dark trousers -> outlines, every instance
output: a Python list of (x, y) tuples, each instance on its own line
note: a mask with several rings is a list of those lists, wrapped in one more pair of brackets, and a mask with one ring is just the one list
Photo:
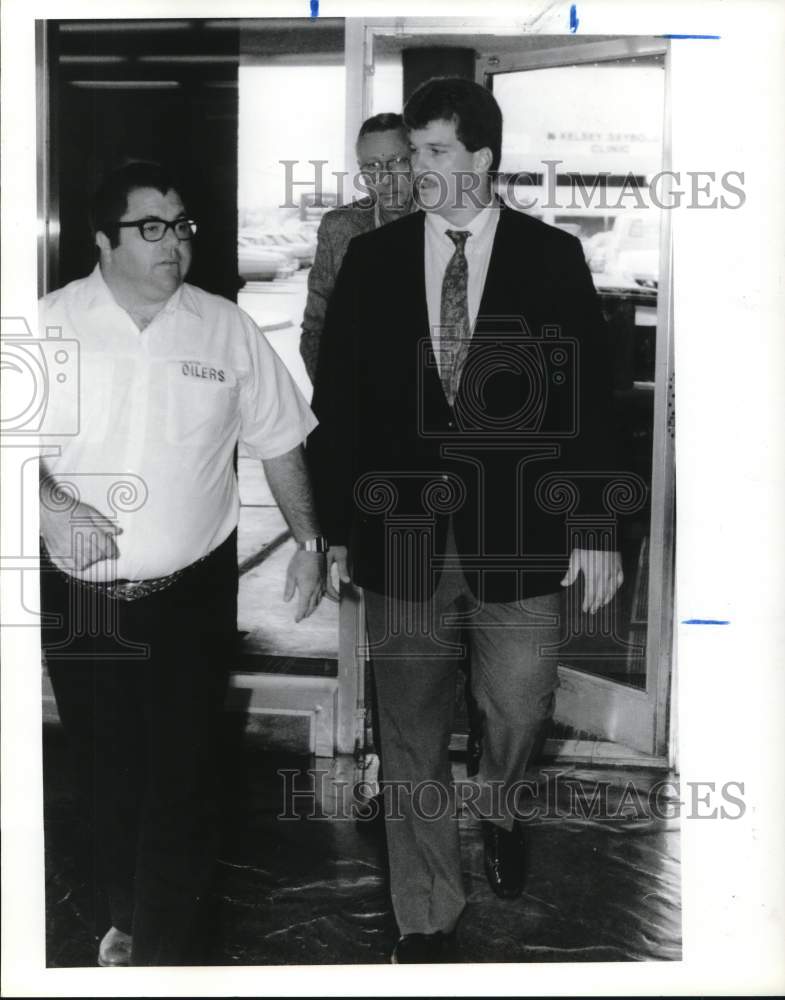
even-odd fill
[(81, 793), (93, 821), (97, 881), (107, 896), (112, 926), (133, 935), (132, 965), (186, 964), (195, 961), (192, 949), (213, 872), (218, 843), (217, 789), (220, 721), (236, 633), (237, 570), (236, 539), (234, 532), (220, 547), (162, 591), (131, 602), (116, 599), (64, 577), (43, 559), (41, 577), (44, 647), (58, 709), (74, 757)]

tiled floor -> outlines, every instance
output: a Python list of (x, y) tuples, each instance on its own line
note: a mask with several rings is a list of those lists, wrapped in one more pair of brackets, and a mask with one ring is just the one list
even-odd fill
[[(633, 815), (632, 801), (645, 801), (656, 774), (573, 770), (558, 777), (552, 769), (531, 775), (542, 783), (537, 801), (544, 811), (550, 795), (550, 811), (528, 824), (528, 874), (526, 890), (519, 900), (500, 901), (490, 892), (483, 873), (480, 831), (474, 818), (461, 818), (460, 825), (468, 905), (458, 929), (461, 960), (475, 962), (623, 961), (678, 960), (681, 954), (679, 836), (675, 822)], [(225, 837), (219, 865), (209, 961), (215, 965), (367, 964), (386, 963), (397, 935), (386, 888), (383, 841), (350, 818), (339, 818), (335, 797), (342, 781), (351, 784), (360, 777), (351, 758), (316, 762), (326, 775), (314, 788), (312, 818), (285, 819), (282, 769), (305, 769), (315, 762), (302, 758), (272, 758), (246, 737), (232, 768), (233, 779), (226, 785)], [(62, 967), (93, 966), (97, 943), (92, 933), (87, 878), (90, 868), (66, 769), (60, 726), (45, 726), (45, 802), (48, 965)], [(582, 818), (570, 805), (569, 783), (581, 782), (587, 794), (608, 783), (608, 818)], [(302, 775), (297, 790), (313, 788)], [(307, 799), (299, 799), (299, 810), (309, 809)]]

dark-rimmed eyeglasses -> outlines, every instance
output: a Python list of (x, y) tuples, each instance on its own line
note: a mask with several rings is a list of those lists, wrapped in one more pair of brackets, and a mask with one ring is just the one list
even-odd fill
[(410, 169), (410, 157), (407, 155), (399, 155), (385, 160), (379, 160), (371, 161), (360, 164), (360, 168), (363, 173), (378, 177), (382, 173), (396, 173), (405, 172)]
[(192, 240), (197, 230), (197, 225), (195, 221), (182, 218), (171, 221), (149, 217), (145, 219), (111, 223), (118, 228), (137, 228), (142, 238), (148, 242), (157, 242), (162, 240), (167, 230), (171, 228), (178, 240), (183, 241)]

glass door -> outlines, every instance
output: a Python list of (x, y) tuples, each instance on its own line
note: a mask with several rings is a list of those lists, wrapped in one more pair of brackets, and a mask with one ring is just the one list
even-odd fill
[(667, 756), (672, 627), (673, 465), (670, 233), (661, 176), (669, 168), (665, 121), (668, 44), (660, 40), (629, 39), (568, 46), (553, 38), (554, 46), (523, 54), (487, 52), (478, 61), (478, 80), (493, 90), (504, 115), (504, 134), (498, 193), (513, 209), (530, 213), (580, 238), (611, 333), (615, 418), (620, 447), (620, 475), (615, 487), (606, 494), (609, 520), (599, 531), (616, 532), (612, 515), (618, 515), (625, 582), (612, 603), (592, 618), (580, 612), (581, 592), (576, 586), (565, 593), (559, 645), (560, 682), (551, 750), (592, 759), (661, 760)]

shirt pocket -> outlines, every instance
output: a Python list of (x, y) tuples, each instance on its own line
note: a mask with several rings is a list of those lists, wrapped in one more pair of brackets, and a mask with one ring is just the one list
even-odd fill
[(239, 421), (236, 378), (223, 367), (210, 363), (179, 361), (169, 363), (167, 374), (166, 422), (166, 441), (175, 446), (193, 448), (218, 447)]

